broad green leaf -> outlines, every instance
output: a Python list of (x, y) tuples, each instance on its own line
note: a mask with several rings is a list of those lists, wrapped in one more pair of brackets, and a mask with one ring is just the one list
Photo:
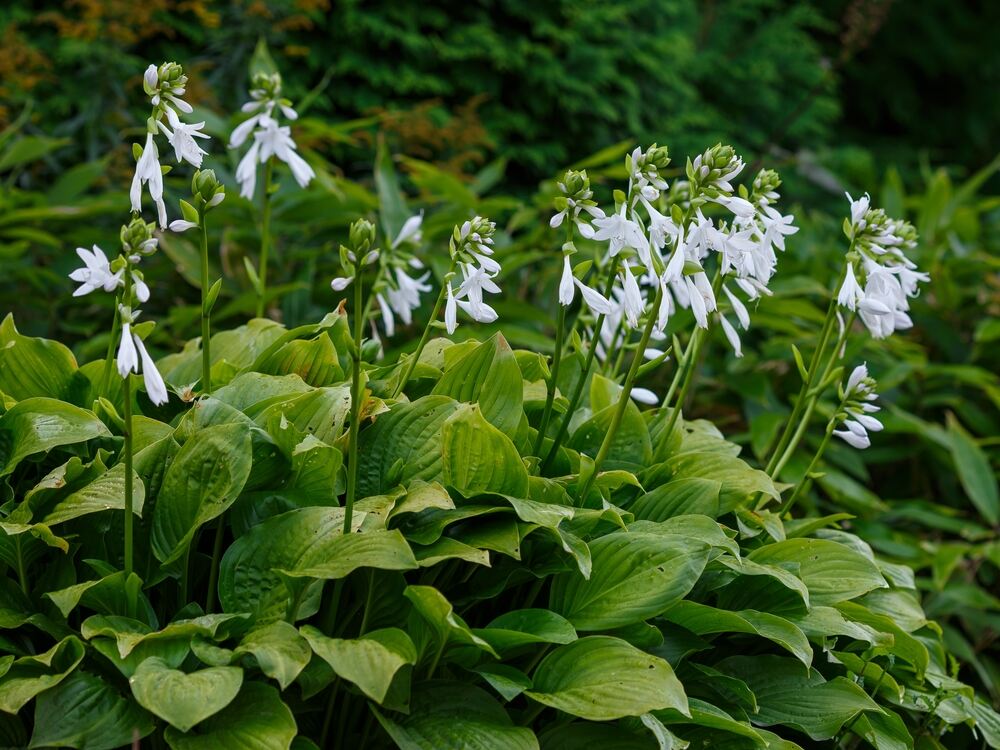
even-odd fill
[[(120, 462), (90, 483), (59, 501), (42, 520), (45, 525), (52, 526), (82, 516), (107, 510), (125, 510), (125, 463)], [(141, 517), (145, 496), (145, 489), (142, 480), (133, 469), (133, 484), (132, 493), (134, 514)]]
[(702, 700), (691, 698), (689, 702), (690, 716), (685, 716), (674, 710), (658, 711), (654, 714), (665, 724), (669, 726), (683, 724), (698, 726), (720, 731), (750, 739), (755, 745), (762, 748), (768, 745), (763, 738), (749, 723), (738, 721), (717, 707)]
[(494, 619), (484, 628), (473, 629), (473, 633), (481, 638), (500, 652), (511, 650), (522, 646), (542, 643), (565, 644), (577, 639), (577, 633), (570, 622), (554, 612), (544, 609), (523, 609), (510, 611)]
[(379, 722), (400, 750), (443, 750), (447, 748), (467, 748), (472, 738), (476, 750), (538, 750), (538, 742), (530, 729), (515, 726), (500, 704), (481, 688), (465, 683), (436, 681), (418, 685), (414, 690), (410, 713), (406, 715), (386, 713), (373, 709)]
[(128, 698), (98, 676), (82, 671), (77, 671), (57, 686), (42, 693), (35, 702), (34, 729), (29, 748), (58, 747), (70, 747), (82, 750), (111, 750), (132, 744), (134, 738), (142, 738), (154, 731), (154, 724), (150, 717)]
[(260, 682), (248, 682), (241, 690), (238, 696), (223, 709), (201, 723), (191, 731), (183, 734), (172, 727), (167, 727), (165, 734), (166, 741), (173, 750), (282, 750), (288, 750), (297, 732), (297, 726), (291, 711), (282, 701), (276, 689)]
[(334, 445), (343, 433), (345, 422), (350, 412), (350, 384), (320, 388), (282, 400), (275, 401), (254, 418), (259, 425), (269, 425), (283, 417), (304, 435), (309, 434), (329, 445)]
[(501, 334), (497, 333), (487, 341), (477, 346), (448, 368), (433, 389), (432, 394), (449, 396), (460, 402), (478, 403), (484, 419), (506, 435), (514, 435), (523, 417), (522, 400), (523, 391), (521, 371), (509, 346)]
[[(259, 618), (270, 619), (284, 618), (293, 593), (287, 586), (297, 578), (331, 579), (344, 577), (357, 568), (366, 567), (400, 570), (417, 568), (417, 563), (398, 530), (387, 531), (379, 530), (343, 536), (344, 509), (340, 508), (310, 507), (291, 511), (271, 518), (256, 526), (229, 547), (220, 566), (219, 595), (226, 612), (255, 612)], [(365, 513), (354, 513), (355, 531), (365, 519)]]
[(524, 692), (527, 696), (545, 705), (588, 720), (606, 721), (628, 716), (638, 716), (659, 709), (674, 708), (684, 714), (688, 714), (688, 703), (683, 687), (666, 661), (639, 650), (619, 639), (605, 636), (589, 636), (559, 647), (543, 659), (532, 676), (534, 689)]
[(884, 714), (868, 713), (861, 715), (851, 726), (851, 731), (864, 739), (877, 750), (913, 750), (914, 746), (913, 739), (902, 718), (895, 712), (885, 709)]
[(815, 669), (804, 670), (800, 662), (789, 658), (767, 655), (729, 657), (716, 665), (720, 670), (746, 682), (758, 700), (759, 712), (751, 717), (752, 723), (767, 727), (780, 724), (798, 729), (816, 740), (829, 739), (836, 735), (842, 726), (863, 711), (882, 713), (882, 709), (855, 683), (840, 676), (827, 682)]
[(244, 628), (248, 616), (241, 614), (209, 614), (191, 618), (180, 619), (170, 623), (160, 630), (154, 631), (144, 623), (127, 617), (98, 615), (87, 618), (81, 626), (81, 632), (87, 640), (99, 636), (111, 637), (115, 639), (119, 655), (123, 658), (127, 657), (141, 645), (162, 644), (178, 641), (188, 644), (193, 638), (216, 639), (221, 640)]
[(749, 610), (734, 612), (718, 609), (691, 601), (680, 601), (664, 614), (665, 618), (699, 635), (730, 632), (755, 634), (772, 641), (788, 651), (797, 658), (807, 667), (811, 665), (813, 654), (812, 649), (805, 634), (791, 622), (781, 617), (764, 612)]
[[(73, 610), (81, 604), (97, 612), (113, 615), (125, 612), (129, 601), (128, 592), (141, 592), (142, 582), (134, 572), (128, 579), (123, 571), (118, 571), (99, 579), (82, 582), (59, 590), (45, 593), (45, 597), (52, 601), (64, 617), (68, 617)], [(149, 605), (142, 597), (142, 606)]]
[[(658, 744), (647, 732), (641, 735), (628, 730), (620, 724), (577, 721), (567, 724), (558, 724), (546, 728), (539, 738), (542, 750), (592, 750), (596, 748), (603, 750), (657, 750)], [(684, 745), (678, 745), (676, 749), (681, 750)]]
[(24, 458), (61, 446), (84, 442), (99, 437), (110, 436), (110, 432), (93, 413), (51, 398), (34, 397), (20, 401), (0, 417), (0, 478), (9, 475)]
[(720, 481), (709, 478), (692, 477), (670, 481), (639, 497), (627, 507), (637, 520), (664, 521), (674, 516), (685, 514), (699, 514), (714, 518), (721, 515), (719, 498), (722, 486)]
[(952, 457), (963, 488), (975, 507), (991, 525), (996, 525), (1000, 520), (1000, 494), (997, 477), (987, 456), (952, 414), (948, 414), (948, 432), (950, 439)]
[(441, 430), (443, 424), (460, 406), (455, 400), (442, 396), (426, 396), (412, 402), (393, 405), (389, 413), (380, 415), (373, 425), (361, 432), (359, 451), (366, 458), (359, 467), (358, 491), (360, 497), (385, 493), (400, 484), (406, 486), (415, 479), (431, 481), (441, 478)]
[[(751, 494), (759, 493), (778, 500), (779, 494), (771, 479), (765, 472), (752, 468), (740, 458), (711, 450), (710, 452), (688, 452), (677, 454), (668, 460), (668, 464), (674, 473), (674, 479), (697, 477), (717, 481), (721, 484), (719, 503), (720, 514), (727, 513), (741, 506)], [(691, 510), (685, 512), (697, 512)]]
[(526, 674), (508, 664), (494, 662), (477, 666), (474, 671), (485, 679), (505, 700), (509, 702), (531, 687), (531, 681)]
[(142, 706), (174, 727), (184, 732), (226, 707), (238, 694), (243, 681), (243, 670), (237, 667), (215, 667), (188, 673), (171, 668), (160, 659), (153, 657), (144, 661), (129, 681), (134, 697)]
[(271, 403), (290, 399), (295, 396), (309, 392), (313, 389), (297, 375), (274, 376), (255, 372), (249, 372), (240, 375), (224, 386), (215, 390), (212, 397), (241, 411), (253, 418)]
[(416, 664), (418, 654), (413, 642), (405, 632), (397, 628), (389, 628), (370, 632), (356, 639), (329, 638), (313, 626), (304, 626), (301, 632), (316, 655), (326, 661), (338, 676), (357, 685), (364, 694), (379, 704), (383, 703), (394, 678), (404, 667)]
[(550, 608), (564, 616), (579, 630), (602, 630), (629, 625), (659, 615), (686, 595), (698, 580), (708, 559), (710, 548), (706, 544), (679, 536), (636, 532), (614, 532), (589, 543), (593, 564), (590, 580), (575, 572), (562, 573), (553, 579), (550, 596)]
[(870, 559), (845, 545), (825, 539), (792, 539), (764, 546), (753, 551), (748, 557), (753, 562), (778, 566), (798, 566), (798, 575), (808, 588), (811, 604), (820, 606), (835, 604), (855, 598), (874, 589), (888, 586), (877, 567)]
[[(648, 428), (636, 404), (629, 399), (618, 429), (615, 433), (604, 466), (608, 469), (623, 469), (632, 470), (644, 468), (652, 461), (652, 446)], [(616, 388), (616, 396), (612, 402), (600, 409), (574, 431), (569, 442), (570, 447), (583, 453), (593, 456), (597, 454), (610, 427), (618, 408), (617, 403), (623, 394)], [(598, 380), (600, 376), (595, 375), (593, 379)]]
[(318, 387), (332, 385), (345, 379), (333, 342), (325, 331), (311, 340), (299, 339), (287, 343), (271, 355), (260, 365), (259, 373), (279, 376), (288, 375), (296, 375), (309, 385)]
[(246, 634), (234, 652), (236, 656), (247, 655), (253, 656), (263, 673), (277, 681), (282, 690), (286, 689), (309, 662), (311, 655), (310, 646), (293, 625), (279, 620), (253, 630)]
[(19, 401), (34, 397), (66, 398), (78, 369), (76, 360), (70, 350), (58, 342), (45, 339), (23, 336), (16, 329), (12, 314), (8, 314), (0, 325), (0, 391)]
[(83, 658), (85, 651), (84, 644), (74, 636), (68, 636), (44, 653), (15, 659), (10, 656), (6, 668), (0, 656), (0, 710), (10, 713), (16, 713), (33, 698), (40, 693), (57, 685), (75, 670)]
[(475, 646), (499, 658), (499, 656), (488, 642), (475, 634), (462, 619), (453, 610), (451, 603), (435, 587), (412, 585), (406, 588), (403, 593), (420, 616), (435, 632), (439, 651), (441, 651), (450, 643)]
[(510, 438), (488, 423), (476, 406), (463, 405), (443, 422), (441, 429), (442, 482), (468, 495), (481, 492), (491, 492), (516, 496), (525, 496), (528, 491), (528, 473), (516, 448)]
[(223, 513), (235, 500), (245, 485), (250, 473), (252, 459), (250, 429), (243, 423), (230, 423), (207, 428), (199, 431), (186, 442), (167, 469), (153, 512), (151, 538), (154, 553), (161, 562), (168, 563), (179, 558), (189, 546), (200, 527)]

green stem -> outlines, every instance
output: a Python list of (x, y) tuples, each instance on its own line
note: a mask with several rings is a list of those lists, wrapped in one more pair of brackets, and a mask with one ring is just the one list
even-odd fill
[(124, 568), (126, 579), (132, 574), (133, 570), (133, 430), (131, 384), (131, 374), (127, 374), (123, 380), (124, 416), (124, 461), (125, 467), (124, 490)]
[(539, 457), (546, 432), (551, 416), (561, 360), (561, 356), (564, 343), (566, 307), (560, 303), (557, 315), (557, 320), (555, 346), (552, 362), (552, 369), (548, 380), (546, 400), (532, 454)]
[(773, 451), (765, 470), (772, 477), (776, 477), (775, 467), (786, 450), (788, 443), (798, 426), (798, 422), (806, 405), (807, 395), (815, 380), (815, 376), (835, 321), (837, 308), (837, 301), (835, 293), (831, 298), (821, 331), (819, 340), (815, 349), (793, 410)]
[(621, 339), (625, 328), (624, 321), (620, 319), (617, 327), (613, 333), (610, 343), (605, 352), (605, 356), (603, 366), (603, 370), (609, 377), (613, 378), (618, 366), (617, 354), (618, 350), (618, 343)]
[(367, 630), (374, 592), (374, 568), (369, 568), (368, 573), (367, 590), (362, 619), (359, 629), (359, 637), (363, 636)]
[[(832, 353), (822, 370), (819, 379), (809, 378), (810, 388), (799, 398), (806, 404), (794, 432), (770, 473), (773, 478), (778, 476), (792, 456), (799, 445), (805, 432), (822, 392), (822, 387), (831, 373), (834, 365), (840, 358), (839, 353), (846, 340), (854, 320), (853, 315), (846, 324), (836, 340)], [(813, 369), (819, 368), (817, 362)]]
[(361, 258), (357, 258), (355, 265), (354, 294), (354, 346), (352, 354), (352, 380), (347, 487), (343, 531), (344, 535), (350, 535), (358, 474), (358, 443), (360, 428), (360, 412), (363, 387), (361, 377), (361, 353), (364, 321), (363, 308), (363, 284)]
[[(606, 317), (606, 314), (600, 314), (596, 320), (593, 338), (585, 359), (583, 368), (575, 384), (569, 401), (567, 410), (546, 456), (540, 466), (540, 472), (544, 472), (549, 466), (556, 455), (560, 446), (568, 431), (569, 425), (582, 396), (583, 389), (594, 362), (598, 343), (600, 339)], [(618, 260), (616, 256), (612, 260), (604, 292), (606, 298), (612, 294), (617, 271)]]
[(397, 398), (402, 392), (413, 373), (429, 337), (432, 325), (437, 319), (445, 300), (450, 279), (455, 270), (456, 261), (452, 260), (449, 270), (445, 275), (442, 287), (436, 300), (429, 319), (425, 327), (416, 349), (410, 357), (407, 367), (402, 378), (393, 391), (393, 398)]
[(105, 361), (98, 391), (98, 396), (102, 397), (106, 396), (110, 382), (111, 373), (114, 366), (115, 350), (115, 345), (120, 333), (120, 314), (119, 307), (121, 303), (121, 295), (119, 294), (115, 299), (112, 328), (106, 354)]
[(207, 303), (207, 297), (209, 293), (209, 264), (207, 231), (204, 208), (200, 208), (199, 213), (199, 218), (201, 241), (201, 323), (202, 340), (201, 344), (202, 352), (202, 392), (209, 395), (212, 389), (211, 382), (210, 329), (210, 314)]
[(809, 482), (809, 477), (825, 451), (836, 425), (836, 418), (829, 420), (824, 437), (820, 445), (809, 464), (802, 478), (795, 488), (792, 494), (779, 509), (779, 515), (783, 515), (789, 513), (805, 487)]
[[(675, 428), (678, 421), (682, 406), (687, 397), (689, 389), (693, 381), (693, 374), (695, 366), (702, 344), (706, 337), (706, 329), (696, 328), (684, 356), (684, 361), (679, 371), (681, 385), (666, 428), (664, 434), (669, 438)], [(677, 387), (673, 383), (663, 403), (667, 405)]]
[(626, 377), (617, 407), (608, 430), (603, 440), (597, 456), (594, 461), (593, 471), (588, 478), (578, 496), (578, 502), (582, 506), (609, 452), (619, 428), (629, 401), (636, 374), (644, 357), (644, 353), (656, 323), (657, 311), (662, 300), (663, 290), (662, 285), (657, 285), (657, 289), (640, 342), (633, 356), (632, 361)]
[(340, 678), (335, 678), (331, 687), (324, 715), (321, 732), (320, 746), (324, 748), (331, 747), (327, 743), (332, 722), (333, 711), (340, 685)]
[(219, 566), (221, 558), (224, 538), (225, 522), (225, 515), (224, 513), (216, 519), (216, 526), (213, 545), (212, 557), (210, 566), (205, 610), (207, 614), (211, 614), (214, 609), (219, 570)]
[(267, 161), (264, 172), (264, 190), (262, 202), (261, 242), (260, 259), (258, 274), (259, 283), (256, 316), (263, 318), (266, 293), (268, 257), (270, 248), (271, 198), (271, 182), (273, 171), (273, 157)]

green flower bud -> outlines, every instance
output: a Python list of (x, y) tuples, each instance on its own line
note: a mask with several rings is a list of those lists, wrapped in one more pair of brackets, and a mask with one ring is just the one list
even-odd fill
[(355, 221), (351, 226), (349, 232), (349, 249), (354, 252), (355, 256), (359, 258), (367, 255), (368, 251), (374, 246), (376, 237), (376, 226), (366, 218), (362, 218)]
[(219, 193), (224, 191), (224, 187), (219, 182), (213, 170), (209, 169), (196, 171), (192, 180), (192, 195), (196, 198), (200, 198), (207, 203), (211, 201)]
[(140, 218), (135, 218), (129, 224), (121, 227), (120, 236), (124, 252), (128, 254), (137, 252), (147, 254), (155, 251), (156, 243), (154, 237), (155, 223), (146, 223)]

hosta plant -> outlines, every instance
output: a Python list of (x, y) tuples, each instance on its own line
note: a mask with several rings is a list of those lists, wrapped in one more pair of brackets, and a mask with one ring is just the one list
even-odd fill
[[(685, 419), (679, 406), (697, 385), (696, 364), (717, 331), (739, 357), (754, 301), (767, 294), (782, 252), (794, 252), (794, 222), (778, 210), (780, 179), (769, 169), (744, 178), (744, 163), (729, 147), (718, 144), (672, 171), (666, 147), (637, 148), (626, 158), (626, 181), (603, 208), (584, 171), (562, 176), (540, 262), (562, 270), (552, 352), (511, 348), (498, 309), (507, 233), (486, 217), (467, 216), (441, 245), (423, 243), (421, 214), (409, 215), (401, 196), (386, 193), (379, 216), (361, 217), (338, 238), (340, 267), (324, 318), (291, 329), (264, 317), (212, 334), (209, 319), (218, 287), (203, 273), (202, 337), (155, 361), (142, 343), (153, 324), (136, 322), (144, 281), (136, 265), (157, 243), (137, 204), (116, 259), (88, 250), (77, 282), (119, 298), (108, 357), (80, 364), (62, 343), (22, 336), (9, 315), (0, 327), (0, 562), (0, 744), (16, 747), (327, 748), (630, 748), (1000, 747), (1000, 716), (960, 680), (938, 626), (924, 614), (911, 568), (884, 560), (842, 524), (846, 516), (804, 514), (801, 501), (833, 436), (860, 450), (879, 437), (876, 373), (842, 358), (850, 336), (887, 336), (908, 326), (908, 300), (927, 279), (907, 260), (915, 232), (862, 200), (851, 201), (843, 263), (830, 273), (830, 309), (818, 340), (793, 355), (804, 384), (763, 465), (755, 466), (711, 422)], [(200, 171), (181, 219), (167, 223), (154, 137), (187, 132), (174, 109), (184, 72), (164, 64), (144, 78), (155, 109), (137, 173), (150, 190), (161, 226), (200, 230), (223, 187)], [(800, 446), (817, 410), (827, 425), (810, 467), (795, 485), (777, 481), (784, 458)], [(264, 142), (301, 177), (288, 130), (258, 119)], [(398, 324), (416, 332), (399, 357), (384, 354)], [(661, 368), (673, 374), (667, 393), (644, 390), (642, 380)], [(472, 322), (500, 327), (493, 335), (456, 339)], [(201, 167), (189, 138), (176, 155)]]

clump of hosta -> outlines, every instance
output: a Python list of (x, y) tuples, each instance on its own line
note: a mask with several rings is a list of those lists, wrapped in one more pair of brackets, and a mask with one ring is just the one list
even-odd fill
[(866, 194), (856, 200), (847, 195), (851, 205), (851, 216), (844, 221), (844, 231), (851, 243), (846, 258), (846, 271), (837, 296), (838, 304), (857, 314), (875, 339), (886, 338), (896, 331), (913, 327), (909, 312), (909, 299), (918, 295), (920, 283), (929, 282), (929, 274), (920, 271), (905, 254), (916, 247), (916, 230), (909, 222), (889, 217), (884, 210), (870, 207), (870, 197)]
[(157, 66), (150, 64), (143, 76), (143, 87), (152, 105), (152, 110), (147, 120), (147, 135), (143, 146), (133, 144), (133, 153), (137, 160), (136, 169), (130, 189), (131, 206), (133, 213), (141, 213), (141, 198), (143, 185), (147, 186), (150, 196), (156, 207), (160, 228), (166, 228), (168, 223), (165, 202), (163, 196), (163, 176), (170, 169), (161, 165), (156, 136), (163, 134), (173, 149), (177, 162), (185, 161), (200, 169), (205, 152), (195, 139), (209, 139), (208, 135), (202, 132), (205, 122), (185, 123), (180, 116), (192, 113), (192, 106), (182, 99), (186, 91), (187, 78), (181, 66), (171, 61)]
[(251, 115), (235, 128), (230, 136), (229, 149), (238, 149), (252, 136), (252, 143), (240, 161), (236, 171), (236, 178), (240, 185), (240, 193), (244, 198), (252, 199), (256, 188), (258, 168), (276, 158), (288, 166), (300, 187), (306, 187), (315, 176), (314, 169), (298, 154), (296, 144), (292, 138), (290, 126), (280, 124), (280, 116), (291, 122), (299, 118), (290, 100), (282, 96), (282, 78), (276, 71), (272, 74), (258, 73), (253, 78), (250, 91), (250, 100), (242, 106), (242, 111)]

